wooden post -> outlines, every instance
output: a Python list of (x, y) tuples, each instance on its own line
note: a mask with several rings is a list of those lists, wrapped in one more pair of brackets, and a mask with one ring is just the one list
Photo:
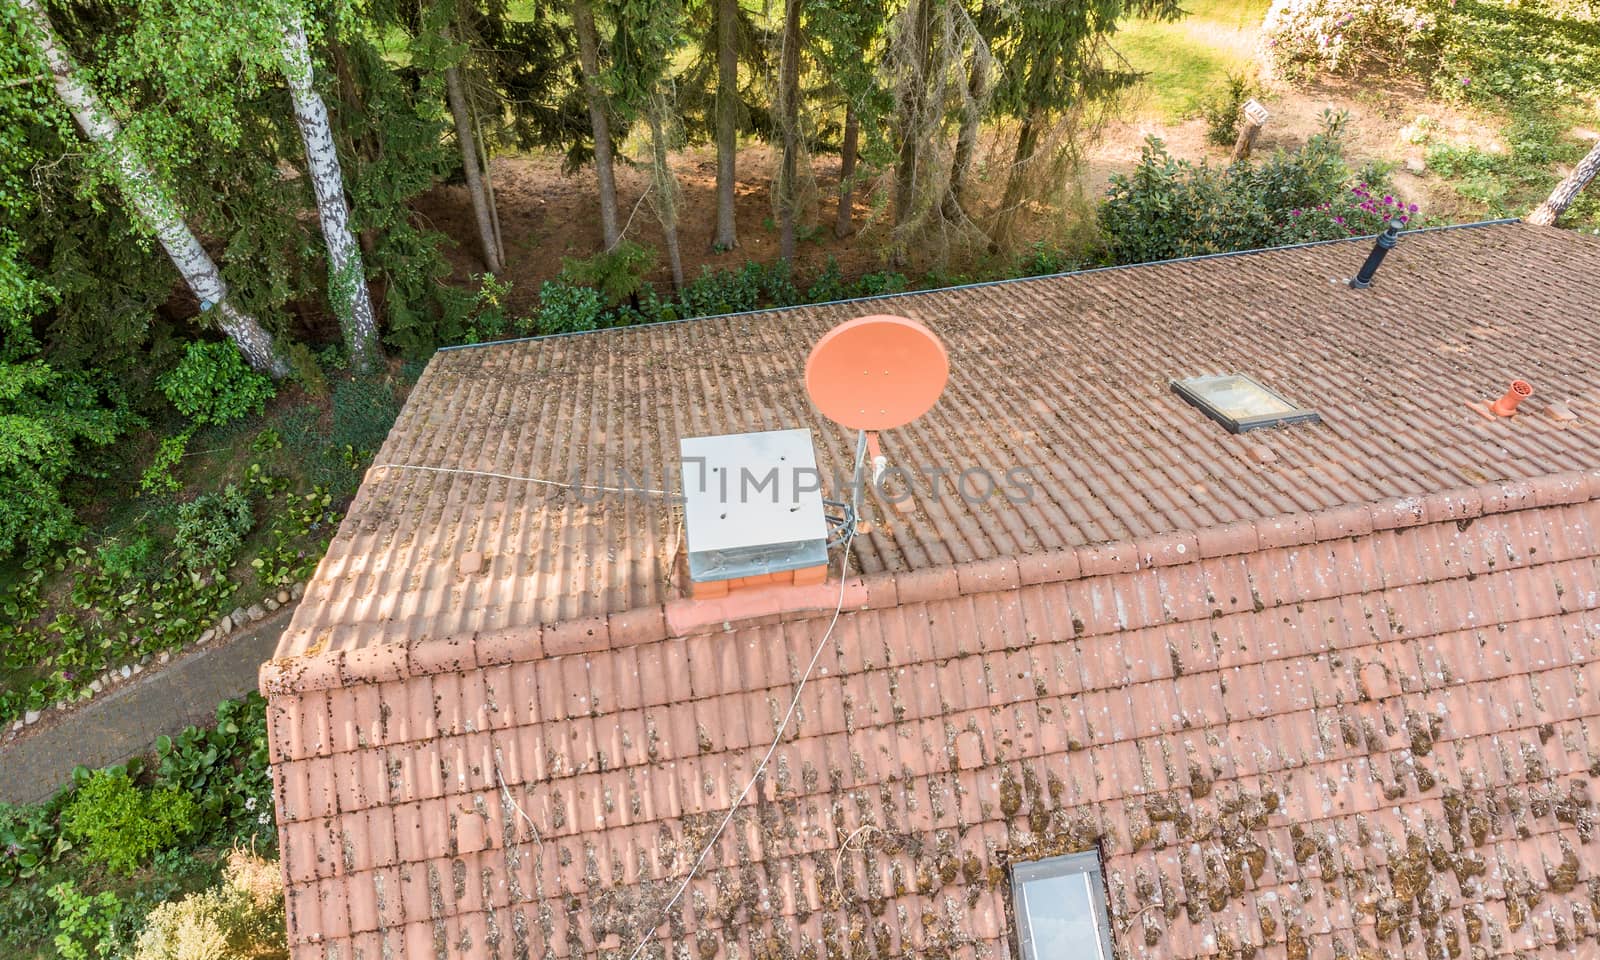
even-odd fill
[(1247, 159), (1260, 132), (1266, 121), (1270, 118), (1270, 114), (1260, 102), (1251, 97), (1243, 106), (1244, 122), (1233, 149), (1230, 162), (1236, 162)]

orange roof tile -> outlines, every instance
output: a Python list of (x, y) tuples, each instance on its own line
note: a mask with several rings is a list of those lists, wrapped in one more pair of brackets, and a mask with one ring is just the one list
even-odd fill
[[(944, 457), (1038, 453), (1048, 478), (1030, 516), (929, 504), (900, 522), (881, 509), (847, 582), (774, 589), (749, 604), (684, 600), (669, 576), (672, 537), (632, 539), (671, 520), (643, 501), (587, 506), (514, 484), (378, 470), (364, 487), (277, 660), (262, 669), (294, 957), (625, 958), (648, 932), (672, 957), (1000, 957), (1013, 955), (1009, 863), (1098, 846), (1119, 957), (1583, 956), (1600, 945), (1600, 880), (1590, 864), (1600, 753), (1600, 468), (1586, 411), (1587, 290), (1566, 272), (1596, 260), (1600, 246), (1552, 231), (1501, 227), (1406, 236), (1370, 292), (1308, 289), (1304, 277), (1352, 269), (1358, 247), (1332, 245), (907, 298), (951, 344), (952, 391), (909, 440)], [(678, 434), (787, 425), (772, 410), (804, 418), (779, 359), (844, 307), (790, 312), (745, 350), (724, 334), (761, 316), (442, 354), (428, 369), (382, 457), (523, 471), (667, 457)], [(1167, 359), (1248, 371), (1325, 416), (1322, 426), (1230, 438), (1165, 392)], [(770, 747), (817, 642), (828, 637), (770, 764), (672, 910), (664, 907)], [(1463, 403), (1518, 373), (1540, 390), (1512, 423), (1475, 422)], [(1042, 375), (1014, 355), (1043, 331), (1069, 346), (1080, 366)], [(681, 386), (701, 371), (744, 386), (703, 408)], [(1139, 348), (1099, 343), (1120, 302)], [(1311, 299), (1272, 317), (1251, 317), (1269, 289)], [(1563, 428), (1540, 416), (1539, 397), (1565, 398), (1581, 419)], [(1492, 312), (1521, 282), (1531, 320)], [(450, 557), (481, 550), (486, 572), (463, 580)], [(1028, 331), (993, 322), (1003, 309), (1029, 313)], [(1119, 404), (1081, 389), (1092, 367)], [(843, 458), (843, 440), (819, 429), (824, 457)], [(1028, 398), (1045, 398), (1066, 416), (1047, 420)], [(566, 411), (516, 418), (533, 401)], [(1412, 314), (1389, 320), (1406, 293)]]
[[(936, 498), (921, 479), (909, 513), (870, 497), (871, 532), (855, 542), (861, 573), (931, 570), (969, 560), (1029, 557), (1071, 546), (1182, 531), (1227, 535), (1220, 525), (1600, 465), (1600, 394), (1592, 374), (1600, 343), (1588, 287), (1600, 270), (1600, 241), (1563, 231), (1503, 224), (1405, 235), (1373, 288), (1357, 292), (1329, 282), (1359, 266), (1364, 244), (1338, 243), (903, 296), (891, 301), (811, 307), (439, 352), (419, 381), (281, 641), (279, 655), (586, 621), (560, 637), (567, 649), (581, 648), (604, 629), (602, 618), (661, 605), (684, 594), (680, 510), (659, 498), (573, 491), (523, 481), (380, 466), (384, 464), (485, 471), (554, 481), (667, 489), (682, 436), (796, 427), (812, 427), (824, 475), (847, 468), (854, 438), (818, 418), (804, 395), (802, 372), (808, 346), (833, 324), (868, 311), (891, 309), (923, 321), (946, 341), (953, 365), (949, 388), (931, 413), (906, 428), (883, 433), (884, 451), (898, 466), (947, 470)], [(1229, 436), (1167, 389), (1169, 378), (1223, 371), (1245, 372), (1323, 415), (1323, 424)], [(967, 505), (951, 485), (969, 467), (1030, 470), (1036, 481), (1033, 503)], [(1537, 391), (1512, 421), (1487, 422), (1465, 404), (1499, 395), (1514, 375), (1532, 380)], [(1579, 419), (1556, 421), (1545, 408), (1564, 401)]]

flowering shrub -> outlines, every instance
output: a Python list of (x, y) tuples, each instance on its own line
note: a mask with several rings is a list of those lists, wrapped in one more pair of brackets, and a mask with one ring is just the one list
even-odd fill
[(1283, 226), (1283, 235), (1286, 241), (1324, 240), (1381, 233), (1391, 220), (1397, 220), (1403, 225), (1411, 225), (1418, 213), (1418, 205), (1402, 202), (1392, 194), (1377, 194), (1364, 182), (1353, 187), (1343, 196), (1310, 208), (1290, 210), (1288, 222)]
[(1372, 65), (1403, 66), (1431, 56), (1438, 30), (1438, 18), (1423, 5), (1389, 0), (1274, 0), (1265, 18), (1261, 35), (1262, 57), (1272, 72), (1287, 79), (1305, 80), (1319, 73), (1351, 73)]

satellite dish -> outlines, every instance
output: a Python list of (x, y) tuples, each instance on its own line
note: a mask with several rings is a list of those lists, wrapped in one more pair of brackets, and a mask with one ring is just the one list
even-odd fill
[(876, 315), (850, 320), (831, 329), (813, 346), (805, 370), (806, 387), (813, 403), (825, 417), (845, 427), (863, 431), (877, 431), (901, 427), (926, 413), (940, 397), (949, 377), (949, 358), (943, 343), (921, 323), (900, 316)]

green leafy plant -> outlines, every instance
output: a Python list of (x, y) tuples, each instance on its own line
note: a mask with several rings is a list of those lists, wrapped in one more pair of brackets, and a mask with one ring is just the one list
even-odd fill
[(603, 326), (609, 315), (603, 295), (596, 289), (558, 280), (543, 282), (540, 288), (540, 307), (533, 320), (532, 331), (541, 334), (567, 333), (593, 330)]
[(160, 440), (155, 454), (140, 478), (140, 489), (147, 494), (163, 494), (176, 492), (182, 485), (175, 472), (187, 450), (187, 446), (193, 434), (193, 430), (187, 430)]
[(229, 484), (221, 493), (205, 493), (178, 507), (173, 542), (181, 560), (189, 571), (198, 574), (225, 568), (233, 562), (255, 522), (249, 495), (235, 485)]
[(113, 928), (124, 906), (114, 892), (104, 891), (91, 895), (82, 894), (71, 880), (58, 883), (50, 888), (49, 895), (56, 904), (56, 929), (54, 943), (58, 956), (64, 960), (87, 960), (113, 957), (118, 953)]
[(155, 783), (193, 798), (194, 806), (189, 818), (194, 839), (232, 843), (249, 842), (268, 849), (275, 841), (272, 814), (264, 699), (253, 693), (239, 700), (224, 701), (218, 705), (214, 727), (189, 727), (174, 737), (159, 737), (156, 744)]
[(142, 580), (147, 578), (155, 571), (159, 553), (159, 545), (155, 538), (148, 533), (141, 532), (124, 539), (110, 540), (100, 545), (97, 551), (97, 557), (100, 567), (112, 577), (124, 580)]
[(160, 388), (174, 407), (197, 423), (217, 425), (229, 423), (252, 413), (260, 414), (274, 394), (272, 382), (246, 365), (238, 350), (230, 343), (197, 341), (190, 344), (178, 365), (158, 380)]
[(1244, 119), (1243, 112), (1244, 104), (1251, 98), (1253, 84), (1249, 77), (1242, 72), (1230, 71), (1222, 83), (1214, 87), (1201, 97), (1198, 103), (1198, 112), (1206, 124), (1208, 141), (1219, 146), (1232, 146), (1236, 142)]
[(654, 249), (629, 241), (622, 241), (613, 248), (586, 258), (563, 258), (559, 279), (570, 285), (593, 288), (599, 293), (606, 309), (612, 309), (634, 300), (647, 286), (647, 277), (657, 266), (657, 255)]
[(75, 795), (60, 817), (64, 832), (82, 847), (86, 856), (116, 872), (129, 874), (156, 852), (179, 842), (193, 829), (196, 805), (191, 796), (174, 786), (161, 786), (149, 791), (134, 784), (125, 768), (115, 767), (87, 774), (78, 785)]

